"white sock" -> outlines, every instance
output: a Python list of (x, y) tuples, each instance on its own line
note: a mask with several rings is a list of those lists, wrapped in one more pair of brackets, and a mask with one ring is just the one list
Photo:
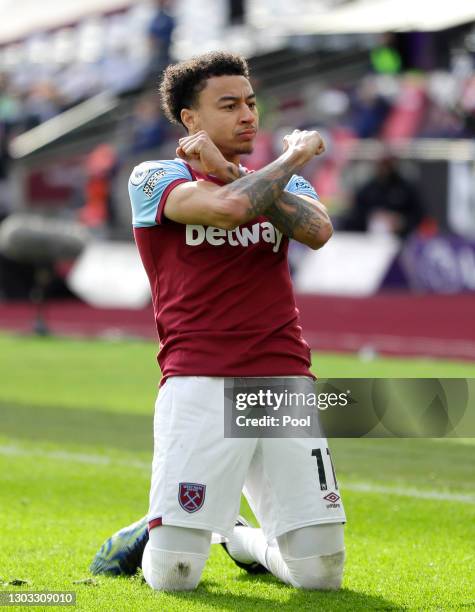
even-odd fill
[(194, 553), (169, 551), (153, 548), (147, 542), (142, 560), (142, 567), (145, 580), (152, 589), (160, 591), (189, 591), (195, 589), (200, 579), (202, 571), (207, 559), (207, 555), (202, 555)]
[(233, 534), (227, 545), (229, 551), (235, 560), (245, 563), (259, 562), (265, 567), (275, 576), (285, 583), (290, 584), (290, 574), (277, 546), (269, 545), (261, 529), (239, 526), (234, 528)]
[(257, 561), (266, 567), (266, 553), (268, 546), (267, 542), (263, 534), (261, 529), (242, 526), (238, 526), (234, 528), (233, 533), (227, 545), (229, 551), (235, 560), (245, 563), (252, 563)]
[[(343, 535), (343, 524), (331, 524), (329, 525), (314, 525), (289, 532), (279, 537), (277, 542), (268, 543), (263, 535), (262, 530), (243, 526), (235, 527), (231, 538), (227, 545), (230, 553), (236, 560), (245, 563), (259, 562), (281, 581), (295, 587), (308, 589), (335, 590), (341, 586), (345, 553)], [(284, 557), (280, 553), (284, 550)]]

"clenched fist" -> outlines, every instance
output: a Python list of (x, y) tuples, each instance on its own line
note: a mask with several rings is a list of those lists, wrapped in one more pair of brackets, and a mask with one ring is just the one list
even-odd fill
[(205, 131), (201, 130), (195, 134), (178, 139), (179, 146), (176, 150), (177, 156), (186, 161), (199, 160), (204, 174), (211, 174), (227, 182), (234, 180), (239, 177), (239, 168), (234, 164), (227, 161)]
[(297, 130), (297, 129), (290, 134), (286, 135), (283, 139), (284, 144), (283, 149), (284, 153), (289, 150), (296, 150), (302, 152), (310, 159), (315, 156), (321, 155), (325, 150), (325, 144), (323, 139), (318, 131)]

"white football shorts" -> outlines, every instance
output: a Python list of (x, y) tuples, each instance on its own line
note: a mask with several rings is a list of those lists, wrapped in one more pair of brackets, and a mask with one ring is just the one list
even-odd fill
[(151, 527), (161, 524), (208, 530), (229, 538), (239, 512), (241, 493), (243, 491), (268, 541), (291, 530), (315, 524), (342, 523), (346, 521), (344, 510), (326, 438), (224, 438), (224, 379), (216, 377), (183, 377), (169, 377), (159, 392), (155, 407), (154, 430), (154, 451), (148, 519)]

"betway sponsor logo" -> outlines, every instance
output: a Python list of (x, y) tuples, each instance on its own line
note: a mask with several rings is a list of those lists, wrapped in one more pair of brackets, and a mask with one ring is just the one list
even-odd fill
[(226, 243), (232, 246), (240, 246), (247, 247), (252, 244), (256, 244), (261, 240), (274, 245), (272, 250), (276, 254), (279, 249), (283, 234), (269, 222), (254, 223), (251, 227), (239, 227), (233, 230), (225, 230), (210, 226), (206, 228), (201, 225), (186, 225), (186, 244), (190, 246), (197, 246), (206, 241), (213, 246), (220, 246)]

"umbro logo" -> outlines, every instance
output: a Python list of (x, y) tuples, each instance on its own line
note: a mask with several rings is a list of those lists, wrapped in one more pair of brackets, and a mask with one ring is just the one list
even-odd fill
[(323, 499), (328, 501), (333, 504), (340, 500), (340, 496), (334, 492), (332, 492), (323, 497)]

